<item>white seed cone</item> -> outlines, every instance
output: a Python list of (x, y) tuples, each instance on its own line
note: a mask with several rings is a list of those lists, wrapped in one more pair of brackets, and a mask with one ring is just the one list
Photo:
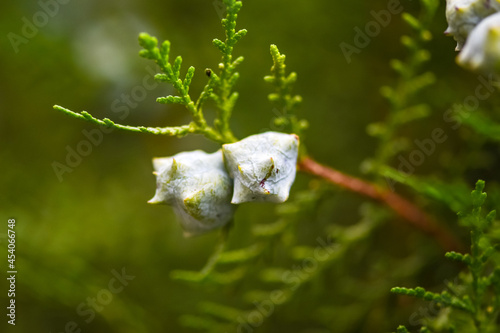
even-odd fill
[(470, 34), (466, 42), (464, 47), (457, 57), (457, 63), (467, 69), (484, 74), (488, 74), (492, 73), (497, 75), (500, 74), (500, 13), (496, 13), (483, 20)]
[(449, 25), (445, 33), (453, 36), (457, 43), (456, 51), (460, 51), (463, 47), (466, 40), (473, 29), (485, 18), (499, 11), (500, 11), (500, 0), (447, 0), (446, 11), (446, 16), (448, 24)]
[(200, 150), (180, 153), (172, 157), (153, 159), (154, 168), (157, 175), (157, 188), (155, 196), (148, 202), (154, 204), (159, 203), (171, 205), (179, 219), (186, 236), (199, 235), (224, 225), (232, 219), (236, 207), (230, 203), (233, 183), (224, 167), (222, 154), (220, 150), (212, 154), (208, 154)]
[(253, 201), (264, 201), (280, 203), (288, 199), (290, 189), (295, 179), (299, 140), (296, 135), (273, 132), (268, 132), (261, 134), (253, 135), (235, 143), (222, 145), (225, 163), (230, 176), (234, 179), (234, 190), (231, 202), (237, 204)]

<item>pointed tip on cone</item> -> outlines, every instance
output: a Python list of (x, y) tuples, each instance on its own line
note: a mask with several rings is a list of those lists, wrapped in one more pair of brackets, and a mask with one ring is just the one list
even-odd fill
[(162, 201), (158, 199), (156, 195), (153, 198), (146, 202), (149, 204), (158, 204), (162, 203)]

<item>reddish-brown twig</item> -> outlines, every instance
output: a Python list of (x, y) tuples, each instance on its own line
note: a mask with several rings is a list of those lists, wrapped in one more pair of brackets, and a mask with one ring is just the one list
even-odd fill
[(374, 184), (345, 174), (332, 168), (322, 165), (307, 156), (299, 162), (299, 170), (315, 175), (341, 187), (368, 197), (381, 202), (385, 204), (406, 221), (420, 230), (436, 239), (445, 250), (457, 250), (461, 248), (460, 244), (455, 238), (452, 233), (438, 224), (435, 220), (409, 201), (403, 198), (397, 194)]

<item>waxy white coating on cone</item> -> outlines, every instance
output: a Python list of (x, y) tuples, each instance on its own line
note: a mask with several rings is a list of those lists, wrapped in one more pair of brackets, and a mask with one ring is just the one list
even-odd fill
[(478, 26), (472, 31), (467, 40), (464, 47), (458, 56), (457, 59), (458, 64), (468, 69), (485, 74), (493, 73), (496, 74), (500, 73), (500, 13), (497, 13), (486, 18), (478, 24)]
[(261, 134), (253, 135), (235, 143), (223, 145), (223, 155), (229, 175), (234, 179), (234, 191), (231, 203), (236, 204), (252, 201), (265, 201), (279, 203), (286, 201), (295, 178), (298, 153), (299, 139), (296, 135), (273, 132), (267, 132)]
[(222, 226), (229, 222), (232, 218), (236, 207), (230, 203), (233, 184), (224, 167), (221, 150), (211, 154), (199, 150), (188, 152), (183, 152), (171, 157), (152, 159), (157, 179), (157, 189), (155, 195), (149, 202), (154, 204), (159, 203), (169, 204), (173, 207), (187, 236), (201, 234)]
[(449, 26), (445, 32), (447, 34), (452, 35), (457, 42), (456, 50), (459, 51), (463, 48), (465, 42), (472, 30), (485, 18), (499, 11), (500, 11), (500, 0), (447, 0), (446, 11), (446, 17)]

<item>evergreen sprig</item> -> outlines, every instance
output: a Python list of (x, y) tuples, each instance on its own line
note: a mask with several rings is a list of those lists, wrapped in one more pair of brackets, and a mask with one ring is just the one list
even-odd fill
[[(117, 124), (106, 118), (101, 120), (94, 117), (85, 111), (78, 113), (57, 105), (53, 106), (55, 109), (75, 118), (111, 128), (128, 131), (180, 137), (192, 133), (201, 134), (210, 139), (219, 143), (235, 142), (236, 138), (231, 131), (229, 123), (234, 106), (238, 97), (238, 93), (231, 91), (239, 76), (235, 69), (243, 60), (242, 56), (233, 61), (233, 49), (236, 44), (246, 33), (245, 29), (235, 31), (237, 15), (242, 5), (241, 1), (231, 0), (223, 0), (227, 10), (226, 18), (222, 19), (222, 25), (225, 31), (226, 38), (224, 42), (218, 39), (214, 39), (213, 43), (222, 52), (222, 60), (219, 65), (220, 75), (207, 70), (209, 80), (198, 98), (195, 102), (189, 93), (190, 87), (195, 71), (193, 66), (188, 68), (183, 78), (181, 74), (182, 56), (177, 56), (172, 63), (170, 59), (170, 42), (167, 40), (158, 45), (158, 39), (146, 33), (139, 34), (139, 44), (144, 48), (139, 53), (142, 57), (153, 60), (161, 69), (162, 73), (155, 75), (155, 80), (169, 83), (177, 90), (177, 95), (157, 98), (157, 102), (164, 104), (176, 104), (183, 105), (191, 115), (192, 120), (188, 125), (169, 127), (156, 127), (132, 126)], [(203, 104), (210, 99), (214, 101), (218, 110), (213, 125), (208, 125), (203, 112)]]
[(422, 299), (428, 301), (433, 301), (441, 306), (455, 307), (454, 308), (468, 312), (473, 313), (473, 307), (468, 297), (464, 297), (464, 299), (460, 299), (460, 298), (452, 295), (448, 292), (444, 291), (440, 294), (428, 291), (421, 287), (409, 288), (396, 287), (391, 289), (391, 292), (401, 295), (411, 296)]
[[(164, 41), (158, 48), (158, 42), (156, 38), (142, 32), (139, 36), (139, 43), (144, 49), (139, 52), (140, 56), (149, 59), (154, 60), (164, 73), (155, 75), (155, 81), (170, 83), (177, 91), (179, 96), (169, 96), (157, 98), (157, 102), (164, 104), (179, 104), (185, 106), (190, 113), (193, 120), (190, 125), (195, 128), (196, 133), (200, 133), (213, 140), (221, 143), (234, 141), (233, 138), (229, 139), (225, 138), (222, 134), (207, 124), (200, 103), (195, 103), (189, 94), (189, 88), (194, 74), (195, 68), (190, 66), (183, 80), (181, 77), (182, 56), (177, 56), (172, 64), (169, 60), (170, 56), (170, 41)], [(207, 86), (211, 86), (208, 82)]]
[(86, 111), (82, 111), (81, 113), (77, 113), (55, 104), (54, 109), (63, 112), (69, 116), (77, 119), (84, 120), (97, 125), (115, 129), (124, 130), (132, 132), (140, 132), (154, 134), (159, 135), (163, 135), (176, 136), (181, 137), (189, 133), (196, 133), (195, 127), (191, 125), (178, 126), (174, 127), (155, 127), (133, 126), (117, 124), (108, 118), (98, 119), (94, 117)]
[[(268, 285), (270, 289), (254, 289), (246, 292), (244, 298), (249, 305), (250, 309), (243, 309), (211, 302), (205, 302), (199, 309), (200, 315), (188, 315), (183, 317), (182, 322), (184, 326), (196, 328), (208, 332), (234, 331), (235, 325), (241, 324), (240, 318), (248, 318), (256, 304), (262, 301), (269, 302), (274, 292), (278, 290), (280, 294), (279, 303), (274, 303), (273, 307), (292, 301), (306, 285), (312, 283), (331, 266), (337, 264), (347, 256), (350, 251), (368, 238), (387, 216), (387, 212), (367, 204), (362, 211), (363, 218), (356, 225), (334, 228), (329, 236), (337, 241), (333, 244), (326, 245), (323, 249), (328, 254), (326, 258), (317, 259), (317, 268), (313, 271), (296, 272), (300, 279), (286, 280), (282, 279), (290, 270), (279, 266), (269, 267), (257, 272), (253, 269), (256, 259), (263, 254), (263, 251), (271, 246), (270, 242), (274, 242), (281, 238), (286, 238), (287, 232), (293, 234), (296, 230), (291, 228), (298, 211), (304, 211), (305, 207), (317, 204), (318, 193), (312, 194), (304, 191), (298, 201), (284, 204), (278, 213), (280, 218), (277, 222), (266, 225), (259, 225), (253, 229), (258, 242), (248, 248), (224, 252), (219, 258), (218, 264), (239, 264), (241, 268), (245, 264), (248, 268), (245, 276), (252, 275), (257, 279)], [(291, 243), (288, 252), (291, 260), (299, 264), (307, 258), (313, 258), (318, 248), (306, 246), (301, 246)], [(207, 281), (216, 282), (211, 277), (207, 277)], [(184, 279), (189, 280), (187, 274)], [(211, 275), (217, 272), (212, 271)]]
[(478, 111), (473, 113), (469, 113), (467, 117), (460, 118), (460, 121), (471, 128), (474, 132), (494, 142), (500, 142), (500, 122), (493, 120), (491, 116), (481, 113)]
[(434, 177), (421, 177), (414, 175), (410, 177), (396, 169), (388, 166), (382, 166), (379, 171), (380, 175), (384, 176), (388, 181), (393, 181), (407, 186), (416, 192), (421, 194), (435, 201), (445, 204), (448, 208), (457, 213), (460, 211), (464, 211), (470, 205), (469, 201), (469, 197), (466, 193), (467, 185), (461, 182), (453, 183), (445, 182)]
[(214, 126), (226, 137), (232, 141), (236, 141), (233, 136), (229, 127), (229, 121), (235, 104), (239, 96), (237, 92), (233, 92), (232, 90), (239, 77), (239, 73), (235, 69), (243, 62), (244, 58), (240, 56), (233, 61), (233, 49), (239, 40), (246, 35), (247, 30), (243, 29), (236, 31), (236, 22), (238, 14), (242, 6), (242, 2), (234, 0), (224, 0), (227, 10), (226, 18), (222, 19), (222, 25), (225, 31), (226, 38), (224, 42), (217, 38), (213, 40), (213, 44), (219, 49), (222, 54), (222, 60), (219, 66), (220, 74), (211, 73), (209, 85), (212, 88), (207, 91), (208, 96), (215, 102), (217, 109), (217, 116), (214, 122)]
[(399, 129), (404, 125), (430, 115), (431, 111), (427, 104), (415, 102), (415, 98), (422, 90), (435, 82), (435, 77), (432, 72), (423, 70), (423, 65), (430, 60), (430, 54), (423, 46), (433, 38), (429, 28), (434, 14), (440, 2), (436, 0), (428, 0), (423, 2), (423, 6), (421, 18), (417, 18), (407, 12), (402, 14), (403, 19), (412, 29), (412, 34), (402, 36), (401, 42), (409, 52), (405, 60), (392, 59), (390, 63), (391, 67), (399, 76), (398, 82), (393, 86), (383, 86), (380, 90), (381, 95), (389, 102), (390, 111), (384, 121), (370, 124), (367, 128), (367, 133), (379, 139), (379, 145), (374, 158), (364, 164), (366, 171), (372, 171), (380, 174), (382, 167), (389, 164), (394, 156), (407, 148), (408, 140), (399, 134)]
[(299, 95), (292, 95), (293, 87), (297, 79), (297, 75), (294, 71), (287, 75), (285, 62), (286, 56), (280, 53), (278, 47), (274, 44), (269, 47), (273, 62), (273, 66), (271, 68), (271, 75), (263, 77), (265, 81), (271, 84), (275, 87), (275, 92), (268, 95), (269, 101), (279, 108), (281, 115), (274, 120), (275, 125), (285, 128), (291, 132), (301, 136), (302, 132), (308, 125), (307, 120), (299, 120), (295, 114), (296, 110), (302, 101), (302, 97)]
[[(498, 329), (497, 322), (500, 311), (500, 268), (492, 258), (496, 251), (496, 246), (491, 243), (489, 233), (496, 215), (494, 210), (486, 214), (482, 212), (487, 196), (484, 191), (485, 181), (479, 180), (471, 194), (472, 208), (470, 214), (460, 214), (460, 224), (470, 229), (471, 239), (471, 251), (468, 255), (452, 251), (445, 254), (446, 258), (461, 262), (468, 268), (468, 272), (462, 275), (462, 286), (452, 282), (449, 287), (455, 294), (445, 291), (438, 293), (431, 292), (419, 287), (413, 289), (397, 287), (390, 290), (395, 294), (411, 296), (434, 302), (441, 307), (460, 311), (467, 314), (472, 326), (477, 333), (488, 332), (494, 332)], [(457, 323), (448, 322), (446, 330), (454, 327), (459, 332), (470, 333), (467, 328), (461, 330)], [(432, 320), (427, 326), (434, 326)], [(398, 332), (404, 332), (398, 328)]]

